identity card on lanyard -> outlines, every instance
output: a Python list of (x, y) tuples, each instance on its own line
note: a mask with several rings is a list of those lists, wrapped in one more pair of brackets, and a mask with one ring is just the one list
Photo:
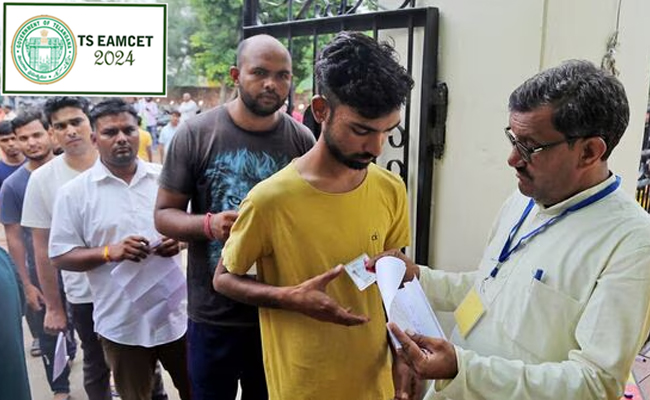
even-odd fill
[[(494, 279), (498, 275), (501, 265), (509, 259), (509, 257), (519, 249), (523, 243), (528, 241), (555, 223), (571, 213), (586, 207), (605, 197), (616, 190), (620, 186), (621, 178), (617, 176), (615, 181), (600, 191), (596, 193), (568, 208), (558, 215), (550, 219), (540, 226), (523, 236), (515, 245), (511, 247), (513, 239), (534, 206), (534, 200), (530, 199), (518, 222), (514, 225), (509, 234), (499, 255), (498, 261), (497, 265), (493, 268), (488, 276), (484, 279), (483, 283), (490, 279)], [(454, 316), (459, 329), (459, 333), (465, 338), (474, 327), (486, 311), (485, 308), (474, 285), (454, 312)]]

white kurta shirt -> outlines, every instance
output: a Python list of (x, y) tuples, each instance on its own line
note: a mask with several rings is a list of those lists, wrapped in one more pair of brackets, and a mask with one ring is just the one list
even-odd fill
[[(136, 173), (129, 184), (116, 177), (98, 160), (93, 167), (61, 188), (55, 202), (49, 252), (51, 257), (62, 255), (78, 247), (99, 247), (120, 242), (129, 235), (140, 235), (152, 240), (161, 235), (155, 231), (153, 215), (158, 186), (157, 181), (160, 171), (160, 166), (139, 160)], [(107, 263), (86, 272), (94, 295), (94, 311), (95, 331), (104, 337), (117, 343), (150, 347), (171, 342), (181, 337), (186, 331), (187, 318), (184, 301), (177, 309), (170, 311), (168, 318), (155, 326), (147, 316), (136, 310), (120, 287), (110, 275), (118, 263)]]
[[(636, 353), (648, 335), (650, 316), (650, 217), (633, 199), (618, 189), (600, 201), (570, 214), (535, 237), (503, 263), (495, 279), (487, 279), (512, 228), (522, 215), (529, 199), (517, 192), (504, 205), (493, 229), (477, 272), (458, 274), (421, 268), (421, 281), (435, 310), (454, 311), (472, 286), (476, 289), (487, 311), (464, 339), (455, 328), (450, 339), (456, 346), (459, 373), (452, 381), (439, 381), (425, 398), (462, 400), (487, 399), (573, 399), (619, 399)], [(604, 182), (548, 209), (535, 205), (514, 238), (513, 243), (551, 218), (609, 185), (616, 179), (612, 176)], [(538, 268), (544, 271), (542, 280), (533, 279)]]

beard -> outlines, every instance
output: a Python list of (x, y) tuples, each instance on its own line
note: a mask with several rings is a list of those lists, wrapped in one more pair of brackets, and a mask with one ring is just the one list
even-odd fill
[[(254, 98), (251, 94), (247, 92), (240, 87), (239, 92), (243, 102), (248, 110), (254, 114), (261, 117), (266, 117), (271, 115), (281, 108), (284, 103), (284, 99), (281, 99), (276, 93), (270, 92), (266, 92), (261, 94)], [(277, 101), (269, 105), (263, 105), (259, 99), (264, 95), (276, 96), (275, 97)]]
[(121, 148), (119, 152), (116, 151), (111, 155), (110, 164), (119, 167), (124, 167), (129, 165), (134, 162), (137, 157), (136, 151), (132, 148)]
[(326, 146), (330, 153), (337, 161), (351, 169), (360, 170), (366, 169), (370, 163), (369, 161), (364, 160), (370, 158), (375, 158), (375, 155), (368, 153), (360, 153), (348, 155), (344, 154), (332, 137), (330, 126), (322, 133), (324, 137)]
[(44, 149), (42, 152), (30, 155), (25, 155), (27, 159), (38, 162), (43, 160), (48, 157), (51, 151), (51, 147), (50, 149)]

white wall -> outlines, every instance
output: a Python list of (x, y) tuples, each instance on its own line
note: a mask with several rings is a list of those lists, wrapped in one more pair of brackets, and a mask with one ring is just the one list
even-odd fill
[[(507, 102), (510, 92), (526, 79), (542, 69), (557, 65), (562, 60), (573, 58), (588, 59), (598, 64), (605, 53), (607, 40), (615, 28), (618, 0), (419, 0), (417, 6), (437, 6), (440, 11), (440, 25), (439, 80), (448, 83), (449, 90), (446, 149), (443, 159), (435, 162), (434, 193), (433, 200), (430, 263), (433, 267), (454, 270), (473, 270), (480, 258), (488, 231), (501, 203), (516, 187), (516, 178), (505, 162), (511, 147), (504, 138), (502, 129), (508, 122)], [(611, 158), (610, 167), (623, 177), (623, 190), (634, 193), (650, 74), (650, 0), (624, 0), (622, 4), (620, 23), (619, 47), (616, 58), (621, 80), (626, 87), (631, 107), (631, 121), (628, 130)]]

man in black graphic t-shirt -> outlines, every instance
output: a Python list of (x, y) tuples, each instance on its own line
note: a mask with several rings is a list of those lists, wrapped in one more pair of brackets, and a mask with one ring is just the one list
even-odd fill
[[(283, 45), (271, 36), (259, 35), (243, 41), (238, 47), (237, 66), (231, 68), (231, 76), (237, 86), (238, 96), (231, 102), (191, 118), (181, 124), (172, 140), (162, 171), (155, 215), (156, 228), (164, 235), (189, 242), (188, 281), (189, 316), (188, 335), (188, 356), (193, 399), (235, 399), (238, 380), (247, 399), (267, 399), (267, 394), (263, 368), (257, 309), (229, 299), (212, 289), (212, 277), (224, 243), (237, 216), (239, 204), (254, 185), (284, 167), (292, 159), (304, 154), (315, 142), (309, 130), (279, 110), (288, 95), (291, 83), (291, 56)], [(185, 211), (191, 202), (191, 213)]]

